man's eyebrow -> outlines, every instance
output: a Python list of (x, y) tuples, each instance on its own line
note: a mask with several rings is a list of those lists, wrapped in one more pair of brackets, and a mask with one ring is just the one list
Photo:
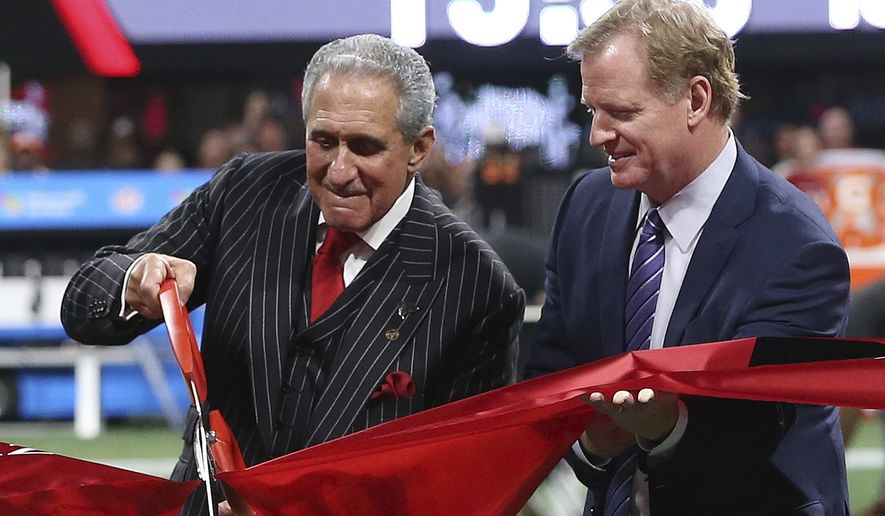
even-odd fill
[(380, 150), (389, 148), (389, 143), (384, 139), (373, 136), (362, 134), (347, 138), (348, 145), (370, 145), (375, 147)]
[(326, 130), (313, 128), (310, 132), (309, 135), (313, 137), (318, 136), (330, 136), (332, 133)]

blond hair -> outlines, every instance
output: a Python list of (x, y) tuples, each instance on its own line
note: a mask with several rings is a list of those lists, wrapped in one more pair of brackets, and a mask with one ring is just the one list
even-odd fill
[(705, 8), (685, 0), (621, 0), (594, 23), (582, 30), (566, 51), (576, 60), (597, 52), (617, 34), (632, 34), (638, 36), (644, 47), (647, 57), (647, 71), (651, 86), (664, 98), (674, 103), (684, 92), (689, 80), (695, 76), (704, 76), (712, 85), (712, 112), (724, 123), (730, 119), (741, 99), (747, 98), (740, 90), (738, 77), (734, 70), (735, 59), (732, 41), (713, 20)]

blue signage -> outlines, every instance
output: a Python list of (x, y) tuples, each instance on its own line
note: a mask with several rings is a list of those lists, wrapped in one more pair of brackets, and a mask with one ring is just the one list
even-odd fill
[(140, 170), (112, 171), (92, 171), (33, 173), (16, 172), (0, 176), (0, 230), (141, 228), (150, 226), (179, 203), (198, 186), (208, 181), (213, 172), (205, 170), (194, 170), (171, 174)]

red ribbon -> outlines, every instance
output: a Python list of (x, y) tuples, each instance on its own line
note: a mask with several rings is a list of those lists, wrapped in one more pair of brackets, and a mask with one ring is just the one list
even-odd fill
[(371, 394), (370, 399), (375, 400), (385, 396), (392, 396), (395, 398), (410, 398), (415, 395), (416, 389), (412, 377), (407, 373), (400, 371), (394, 371), (385, 376), (384, 380), (377, 390)]
[(140, 514), (175, 515), (192, 491), (199, 485), (199, 481), (180, 483), (153, 476), (39, 451), (11, 444), (0, 443), (0, 514), (33, 515), (68, 514)]
[[(646, 387), (688, 395), (885, 409), (885, 341), (853, 341), (838, 339), (747, 339), (629, 353), (496, 390), (381, 425), (243, 470), (218, 473), (218, 478), (235, 489), (252, 508), (263, 514), (297, 515), (476, 514), (516, 514), (581, 432), (592, 411), (578, 396), (595, 391), (635, 390)], [(115, 514), (136, 514), (140, 503), (168, 504), (161, 507), (146, 505), (151, 513), (164, 513), (169, 505), (181, 503), (180, 491), (189, 492), (196, 483), (180, 484), (53, 455), (9, 456), (0, 446), (0, 513), (56, 514), (61, 506), (68, 515), (107, 511), (110, 506)]]

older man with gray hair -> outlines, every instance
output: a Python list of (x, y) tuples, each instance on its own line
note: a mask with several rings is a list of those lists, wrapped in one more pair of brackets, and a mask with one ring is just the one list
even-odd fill
[[(161, 281), (174, 277), (189, 309), (206, 304), (202, 349), (208, 381), (208, 409), (219, 409), (228, 421), (249, 466), (365, 428), (507, 384), (515, 379), (516, 338), (522, 319), (525, 296), (496, 254), (466, 225), (454, 217), (417, 175), (436, 139), (431, 120), (436, 96), (429, 68), (420, 54), (377, 35), (359, 35), (331, 42), (317, 51), (306, 69), (302, 102), (307, 137), (305, 150), (237, 156), (151, 228), (133, 237), (126, 245), (104, 247), (71, 279), (62, 308), (62, 320), (71, 337), (88, 344), (123, 344), (158, 324), (161, 313), (157, 296)], [(191, 410), (184, 436), (186, 445), (172, 478), (183, 480), (197, 477), (192, 448), (195, 414)], [(184, 513), (205, 513), (206, 495), (200, 489), (184, 508)]]

